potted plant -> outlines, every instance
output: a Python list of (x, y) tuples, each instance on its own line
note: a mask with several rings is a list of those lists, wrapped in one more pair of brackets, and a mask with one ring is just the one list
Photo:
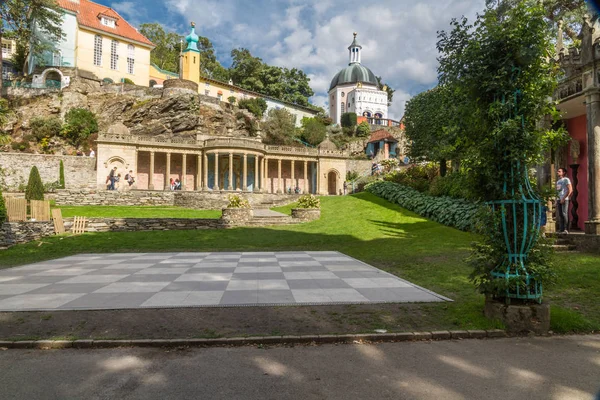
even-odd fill
[(307, 194), (300, 197), (297, 204), (297, 208), (292, 209), (292, 218), (295, 218), (307, 221), (315, 220), (320, 218), (320, 200), (315, 196), (311, 194)]
[(224, 225), (243, 225), (253, 218), (253, 211), (248, 200), (237, 194), (230, 194), (228, 197), (228, 203), (227, 207), (222, 209), (222, 215), (221, 220)]

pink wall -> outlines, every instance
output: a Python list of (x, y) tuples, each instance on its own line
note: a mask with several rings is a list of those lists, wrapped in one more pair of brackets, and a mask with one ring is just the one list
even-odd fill
[(568, 176), (573, 183), (573, 172), (569, 166), (575, 163), (579, 164), (578, 173), (577, 175), (578, 179), (577, 190), (578, 188), (578, 213), (579, 218), (578, 225), (581, 230), (584, 230), (584, 223), (588, 217), (588, 160), (587, 137), (587, 122), (586, 115), (582, 115), (571, 119), (566, 120), (567, 129), (571, 137), (579, 142), (580, 148), (580, 155), (577, 161), (574, 161), (571, 156), (571, 146), (569, 143), (568, 165), (565, 167), (569, 168)]

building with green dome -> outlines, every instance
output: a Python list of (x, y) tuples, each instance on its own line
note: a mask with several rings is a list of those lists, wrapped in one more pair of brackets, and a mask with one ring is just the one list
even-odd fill
[(331, 82), (329, 90), (329, 114), (335, 123), (340, 124), (341, 115), (347, 112), (353, 112), (360, 116), (376, 119), (387, 119), (388, 113), (387, 92), (383, 90), (379, 86), (375, 74), (368, 68), (361, 64), (361, 55), (362, 47), (357, 41), (357, 34), (355, 31), (353, 43), (348, 47), (349, 53), (349, 64), (335, 75)]

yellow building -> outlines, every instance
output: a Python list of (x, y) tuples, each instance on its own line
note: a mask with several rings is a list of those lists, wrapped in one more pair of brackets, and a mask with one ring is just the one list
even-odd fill
[(34, 55), (30, 61), (30, 65), (28, 69), (30, 73), (35, 69), (36, 64), (51, 67), (73, 67), (92, 73), (100, 79), (110, 82), (120, 82), (127, 78), (140, 86), (148, 86), (150, 73), (150, 52), (155, 46), (124, 19), (114, 10), (109, 7), (86, 0), (57, 0), (58, 5), (64, 10), (62, 27), (65, 37), (60, 43), (56, 43), (53, 50), (42, 55)]
[(16, 51), (16, 44), (15, 40), (5, 39), (7, 38), (2, 38), (1, 44), (2, 58), (2, 78), (7, 79), (14, 71), (11, 59)]

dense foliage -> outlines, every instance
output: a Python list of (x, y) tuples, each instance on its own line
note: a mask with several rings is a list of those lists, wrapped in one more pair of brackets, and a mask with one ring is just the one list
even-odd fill
[(3, 195), (2, 194), (2, 189), (0, 186), (0, 224), (6, 221), (7, 219), (7, 214), (6, 207)]
[(357, 114), (353, 112), (349, 112), (347, 113), (343, 113), (340, 118), (340, 122), (342, 127), (345, 128), (354, 128), (357, 124)]
[(357, 126), (356, 131), (356, 136), (359, 137), (363, 138), (367, 138), (369, 137), (371, 133), (371, 129), (369, 124), (365, 121), (363, 121)]
[(88, 139), (93, 134), (98, 132), (98, 125), (96, 117), (94, 113), (86, 109), (80, 108), (75, 108), (68, 111), (65, 115), (65, 123), (62, 129), (62, 135), (75, 146), (78, 146)]
[(302, 196), (298, 199), (297, 208), (314, 209), (319, 209), (320, 207), (320, 202), (319, 198), (318, 198), (312, 194), (307, 194)]
[(288, 145), (293, 144), (295, 137), (295, 116), (286, 109), (282, 108), (283, 109), (272, 109), (269, 111), (267, 120), (262, 124), (264, 135), (263, 142), (270, 144)]
[(245, 99), (239, 100), (238, 105), (239, 108), (245, 109), (249, 111), (253, 114), (258, 118), (261, 119), (268, 107), (266, 101), (262, 98), (253, 98), (251, 99)]
[(438, 175), (438, 168), (433, 164), (415, 164), (399, 171), (395, 171), (388, 174), (384, 177), (384, 180), (404, 185), (412, 188), (420, 192), (428, 192), (431, 184)]
[(25, 196), (27, 200), (44, 200), (44, 187), (37, 167), (33, 166), (30, 172), (29, 179), (26, 188), (25, 192)]
[(315, 146), (321, 143), (325, 139), (327, 130), (321, 119), (315, 118), (303, 118), (302, 122), (301, 139), (305, 142), (311, 145)]
[(410, 187), (391, 182), (381, 181), (377, 181), (366, 185), (365, 190), (377, 196), (381, 197), (406, 209), (424, 217), (448, 226), (451, 226), (464, 231), (472, 231), (476, 229), (479, 214), (481, 211), (481, 205), (475, 202), (447, 197), (435, 197), (424, 194)]
[(64, 165), (63, 160), (60, 160), (59, 169), (59, 175), (58, 188), (63, 189), (65, 189), (65, 182)]
[(31, 130), (31, 134), (35, 137), (36, 140), (41, 141), (44, 139), (49, 139), (60, 135), (62, 128), (62, 123), (60, 119), (56, 117), (34, 117), (30, 120), (29, 125)]
[(243, 197), (239, 195), (235, 194), (231, 194), (229, 195), (228, 196), (228, 203), (227, 208), (251, 208), (249, 201)]

